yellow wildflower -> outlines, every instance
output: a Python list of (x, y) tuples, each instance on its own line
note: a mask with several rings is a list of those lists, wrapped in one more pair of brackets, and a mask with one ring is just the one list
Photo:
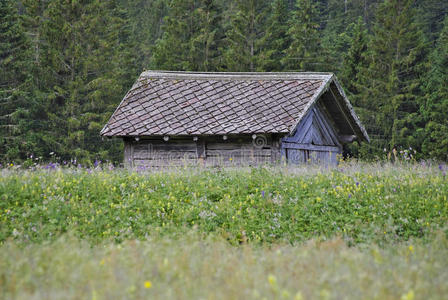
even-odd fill
[(297, 292), (294, 298), (294, 300), (303, 300), (304, 298), (301, 292), (299, 292), (301, 291)]
[(415, 291), (411, 290), (406, 294), (404, 294), (401, 296), (401, 300), (414, 300), (415, 296), (414, 292)]
[(276, 286), (277, 282), (276, 277), (274, 275), (270, 274), (268, 277), (268, 281), (271, 286), (274, 287)]
[(152, 287), (152, 285), (151, 281), (148, 280), (144, 282), (144, 286), (147, 290), (148, 289)]

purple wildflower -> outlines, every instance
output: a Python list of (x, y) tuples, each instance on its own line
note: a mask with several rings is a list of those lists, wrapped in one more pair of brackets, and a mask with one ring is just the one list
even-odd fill
[(265, 196), (265, 191), (263, 189), (261, 192), (262, 197), (264, 198)]
[(349, 193), (348, 198), (351, 199), (352, 195), (350, 194)]
[(360, 186), (359, 185), (359, 182), (356, 182), (356, 187)]
[(443, 165), (441, 164), (440, 163), (438, 167), (440, 171), (443, 171)]

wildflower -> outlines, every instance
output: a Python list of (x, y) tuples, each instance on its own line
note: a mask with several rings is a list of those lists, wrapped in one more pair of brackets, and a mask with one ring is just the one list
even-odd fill
[(271, 286), (274, 287), (277, 285), (277, 281), (275, 276), (271, 274), (268, 277), (268, 281)]
[(297, 292), (294, 298), (294, 300), (303, 300), (304, 299), (302, 294), (299, 290), (299, 292)]
[(147, 290), (148, 289), (152, 287), (152, 285), (151, 281), (148, 280), (144, 282), (144, 286)]
[(414, 252), (414, 248), (411, 244), (408, 248), (409, 250), (409, 252), (413, 253)]
[(318, 202), (320, 202), (322, 200), (321, 197), (317, 197), (316, 200)]
[(401, 300), (413, 300), (415, 297), (414, 291), (412, 290), (410, 290), (407, 294), (403, 294), (401, 297)]
[(265, 191), (263, 189), (261, 192), (262, 197), (264, 198), (265, 196)]

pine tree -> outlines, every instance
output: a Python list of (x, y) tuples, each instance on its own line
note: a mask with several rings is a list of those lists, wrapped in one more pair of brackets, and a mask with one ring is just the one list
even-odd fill
[(139, 73), (141, 70), (149, 68), (152, 55), (152, 48), (156, 40), (160, 38), (163, 34), (162, 27), (164, 17), (167, 15), (167, 0), (154, 0), (150, 1), (144, 0), (121, 0), (123, 9), (127, 11), (127, 22), (131, 36), (129, 43), (132, 42), (132, 54), (136, 68), (136, 73)]
[(223, 50), (223, 56), (224, 70), (229, 71), (256, 71), (259, 65), (260, 45), (260, 40), (264, 34), (265, 26), (266, 9), (267, 5), (265, 0), (235, 0), (237, 6), (231, 12), (230, 23), (226, 31), (225, 47)]
[(413, 5), (414, 0), (385, 0), (378, 8), (376, 15), (376, 20), (370, 45), (370, 52), (369, 56), (370, 64), (365, 76), (369, 76), (370, 80), (368, 91), (364, 96), (375, 105), (377, 110), (376, 119), (380, 132), (372, 137), (378, 140), (380, 145), (386, 147), (407, 147), (420, 148), (422, 135), (418, 129), (423, 126), (419, 110), (419, 103), (422, 92), (419, 83), (419, 79), (424, 72), (425, 46), (423, 35), (415, 19), (416, 11)]
[(163, 34), (157, 41), (153, 49), (153, 54), (151, 66), (157, 69), (199, 71), (209, 71), (216, 70), (220, 64), (219, 59), (219, 48), (222, 37), (222, 31), (220, 21), (220, 7), (216, 4), (216, 0), (171, 0), (169, 7), (169, 13), (164, 19), (164, 25), (162, 26)]
[(377, 119), (378, 110), (377, 103), (370, 98), (367, 88), (370, 84), (368, 46), (370, 37), (362, 17), (359, 17), (356, 23), (349, 24), (345, 32), (341, 34), (343, 38), (348, 44), (348, 50), (341, 54), (342, 58), (342, 67), (338, 76), (341, 81), (347, 95), (362, 123), (371, 137), (371, 143), (352, 144), (348, 147), (352, 155), (356, 155), (357, 157), (368, 158), (378, 153), (379, 149), (384, 149), (383, 140), (379, 141), (376, 137), (382, 133), (382, 129), (379, 126)]
[(258, 71), (281, 71), (282, 69), (281, 60), (283, 59), (285, 50), (289, 47), (289, 40), (287, 35), (289, 16), (288, 4), (286, 0), (274, 0), (271, 6), (271, 10), (267, 22), (268, 26), (264, 35), (260, 41), (260, 45), (261, 51), (260, 51)]
[(318, 14), (317, 5), (311, 0), (297, 0), (296, 5), (296, 9), (290, 22), (290, 27), (287, 33), (289, 38), (291, 41), (289, 48), (285, 51), (286, 54), (283, 60), (286, 69), (293, 71), (318, 71), (322, 69), (321, 62), (321, 49), (319, 33), (319, 24), (315, 19)]
[(443, 160), (448, 161), (448, 121), (447, 117), (448, 107), (448, 23), (448, 17), (445, 17), (444, 26), (437, 41), (436, 47), (430, 56), (431, 65), (431, 69), (427, 76), (427, 82), (425, 86), (425, 90), (426, 94), (424, 107), (422, 108), (426, 123), (425, 130), (425, 140), (423, 146), (423, 151), (431, 157)]
[(196, 0), (170, 0), (168, 14), (164, 19), (164, 24), (162, 27), (163, 32), (162, 37), (157, 40), (153, 52), (151, 66), (156, 69), (173, 70), (193, 70), (193, 66), (192, 59), (190, 55), (190, 43), (193, 33), (196, 28), (194, 17), (194, 12), (196, 8)]
[(79, 158), (88, 161), (96, 157), (104, 159), (119, 152), (115, 144), (106, 151), (106, 144), (102, 143), (98, 135), (102, 127), (119, 102), (121, 97), (132, 83), (134, 72), (128, 69), (129, 53), (125, 46), (130, 34), (123, 29), (126, 28), (123, 14), (114, 1), (102, 2), (92, 0), (81, 3), (74, 1), (51, 1), (43, 10), (42, 21), (38, 27), (39, 38), (34, 46), (40, 50), (36, 57), (38, 68), (36, 75), (39, 79), (39, 92), (44, 100), (45, 116), (48, 125), (44, 127), (44, 144), (49, 148), (47, 153), (54, 152), (63, 159)]
[(199, 7), (194, 12), (194, 17), (197, 22), (197, 28), (191, 37), (189, 50), (192, 61), (192, 69), (199, 71), (214, 71), (218, 70), (221, 64), (220, 53), (219, 49), (223, 39), (223, 30), (221, 24), (221, 8), (217, 5), (215, 0), (199, 0)]
[(421, 23), (426, 35), (427, 39), (431, 41), (431, 42), (435, 42), (441, 31), (443, 29), (444, 19), (448, 13), (448, 1), (432, 0), (424, 0), (422, 1), (416, 1), (416, 3), (419, 8), (419, 13), (418, 15), (419, 23)]
[(26, 158), (28, 147), (25, 137), (29, 125), (30, 115), (30, 103), (29, 90), (30, 79), (29, 74), (30, 54), (29, 50), (30, 46), (14, 1), (6, 0), (0, 0), (0, 19), (2, 20), (0, 24), (0, 130), (0, 161), (11, 161)]
[(368, 68), (368, 60), (367, 56), (368, 46), (368, 38), (369, 38), (367, 29), (361, 17), (359, 17), (356, 23), (349, 24), (343, 35), (348, 45), (346, 52), (342, 53), (342, 67), (339, 78), (342, 82), (344, 87), (354, 106), (362, 106), (366, 107), (369, 103), (361, 103), (362, 99), (355, 98), (362, 93), (363, 87), (369, 79), (362, 78), (365, 69)]

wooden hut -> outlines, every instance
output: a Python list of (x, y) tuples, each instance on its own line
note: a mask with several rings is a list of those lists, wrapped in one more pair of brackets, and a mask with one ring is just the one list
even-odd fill
[(206, 165), (275, 163), (283, 160), (292, 163), (318, 162), (328, 164), (336, 164), (338, 155), (342, 153), (343, 145), (355, 141), (369, 141), (369, 137), (360, 122), (336, 78), (332, 73), (207, 73), (152, 71), (144, 71), (122, 101), (101, 132), (101, 136), (123, 138), (125, 144), (124, 157), (125, 164), (132, 167), (144, 166), (148, 167), (184, 164), (195, 164), (199, 162)]

